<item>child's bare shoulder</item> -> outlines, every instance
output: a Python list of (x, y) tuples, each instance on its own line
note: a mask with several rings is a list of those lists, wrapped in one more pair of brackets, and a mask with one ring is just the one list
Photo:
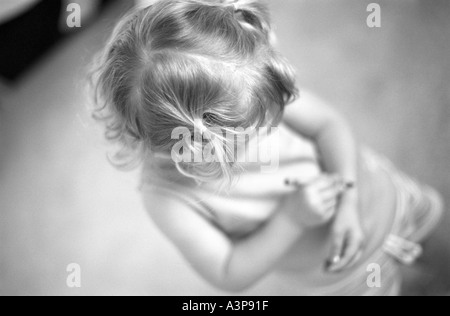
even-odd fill
[(167, 227), (169, 226), (174, 227), (198, 221), (200, 217), (198, 213), (190, 203), (186, 199), (186, 201), (173, 192), (168, 189), (163, 189), (147, 188), (142, 190), (144, 206), (146, 210), (158, 226)]
[(180, 201), (174, 196), (172, 196), (168, 190), (161, 190), (152, 186), (153, 187), (145, 187), (142, 191), (142, 197), (147, 211), (152, 214), (156, 214), (162, 211), (165, 213), (169, 213), (174, 209), (179, 207)]

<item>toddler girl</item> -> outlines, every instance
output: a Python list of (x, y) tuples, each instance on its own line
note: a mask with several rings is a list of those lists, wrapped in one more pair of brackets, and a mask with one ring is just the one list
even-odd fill
[[(257, 0), (224, 1), (216, 0), (164, 0), (130, 14), (120, 21), (96, 63), (92, 76), (98, 106), (95, 117), (106, 122), (108, 139), (119, 142), (123, 149), (114, 158), (123, 166), (143, 164), (143, 199), (153, 221), (180, 251), (190, 265), (211, 284), (228, 291), (242, 291), (270, 279), (277, 284), (268, 294), (311, 295), (396, 295), (400, 290), (399, 263), (412, 264), (421, 253), (420, 243), (438, 223), (442, 210), (441, 198), (433, 189), (419, 184), (400, 172), (385, 159), (357, 144), (348, 124), (334, 109), (305, 91), (299, 96), (292, 67), (273, 47), (273, 36), (267, 8)], [(382, 274), (382, 284), (367, 284), (368, 272), (378, 268)], [(270, 157), (270, 168), (260, 149), (266, 147), (277, 154)]]

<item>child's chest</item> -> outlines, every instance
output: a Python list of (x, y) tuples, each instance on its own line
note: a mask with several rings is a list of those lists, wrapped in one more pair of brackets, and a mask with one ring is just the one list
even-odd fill
[(213, 189), (204, 188), (195, 191), (196, 198), (202, 201), (203, 205), (210, 209), (216, 219), (218, 225), (227, 232), (233, 235), (244, 235), (251, 232), (267, 221), (275, 212), (279, 211), (282, 199), (295, 192), (292, 188), (285, 185), (285, 180), (294, 178), (306, 183), (316, 178), (321, 172), (314, 146), (308, 141), (301, 138), (284, 128), (280, 128), (279, 134), (275, 140), (279, 149), (277, 161), (271, 164), (270, 168), (262, 169), (260, 165), (249, 166), (229, 192), (217, 194)]

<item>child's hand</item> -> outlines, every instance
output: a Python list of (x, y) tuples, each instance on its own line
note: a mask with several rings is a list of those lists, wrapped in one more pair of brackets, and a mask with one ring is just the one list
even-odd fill
[(338, 272), (351, 267), (362, 257), (365, 239), (358, 212), (357, 201), (353, 202), (345, 202), (339, 207), (332, 230), (332, 249), (329, 259), (326, 264), (327, 271), (332, 272)]
[(289, 201), (295, 204), (287, 208), (289, 211), (291, 216), (303, 227), (313, 227), (323, 225), (327, 223), (335, 216), (338, 203), (338, 199), (341, 194), (343, 189), (342, 184), (342, 180), (337, 176), (324, 175), (309, 184), (303, 185), (295, 181), (287, 180), (285, 184), (297, 187), (298, 189), (298, 194)]

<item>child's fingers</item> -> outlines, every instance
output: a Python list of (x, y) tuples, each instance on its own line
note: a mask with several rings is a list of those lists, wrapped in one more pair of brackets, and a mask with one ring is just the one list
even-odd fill
[(345, 244), (346, 246), (343, 252), (343, 255), (341, 259), (338, 263), (334, 265), (330, 268), (330, 272), (338, 272), (344, 269), (349, 267), (358, 260), (358, 256), (361, 252), (362, 240), (354, 234), (348, 234)]
[(313, 189), (319, 192), (322, 191), (327, 190), (331, 188), (333, 184), (333, 181), (331, 181), (329, 176), (325, 175), (323, 175), (321, 176), (306, 186), (310, 188), (311, 189)]
[(361, 259), (363, 255), (363, 249), (360, 249), (351, 261), (349, 262), (348, 267), (349, 268), (350, 268), (357, 264)]
[(328, 207), (330, 208), (326, 208), (323, 215), (323, 221), (326, 222), (330, 221), (335, 215), (336, 213), (336, 208), (334, 207)]
[(322, 193), (331, 191), (336, 196), (338, 196), (343, 193), (344, 186), (343, 185), (343, 180), (338, 176), (332, 176), (327, 179), (327, 184), (319, 188), (319, 191)]
[(342, 192), (339, 188), (335, 187), (334, 187), (325, 191), (319, 192), (320, 198), (325, 204), (335, 202), (333, 203), (337, 203)]
[(335, 210), (338, 203), (336, 199), (335, 198), (325, 202), (324, 205), (324, 209), (327, 210)]
[(338, 194), (337, 192), (341, 190), (342, 186), (342, 180), (340, 176), (334, 175), (322, 175), (314, 180), (308, 183), (302, 183), (294, 179), (286, 179), (286, 185), (297, 186), (298, 188), (307, 189), (313, 190), (321, 193), (326, 191), (330, 191), (336, 192), (336, 196)]
[(335, 233), (332, 243), (331, 252), (326, 264), (326, 269), (331, 272), (334, 267), (341, 261), (343, 252), (343, 249), (345, 245), (346, 232)]
[(330, 189), (326, 191), (322, 191), (320, 194), (322, 201), (327, 202), (332, 201), (332, 200), (336, 201), (338, 196), (340, 195), (340, 192), (334, 189)]

